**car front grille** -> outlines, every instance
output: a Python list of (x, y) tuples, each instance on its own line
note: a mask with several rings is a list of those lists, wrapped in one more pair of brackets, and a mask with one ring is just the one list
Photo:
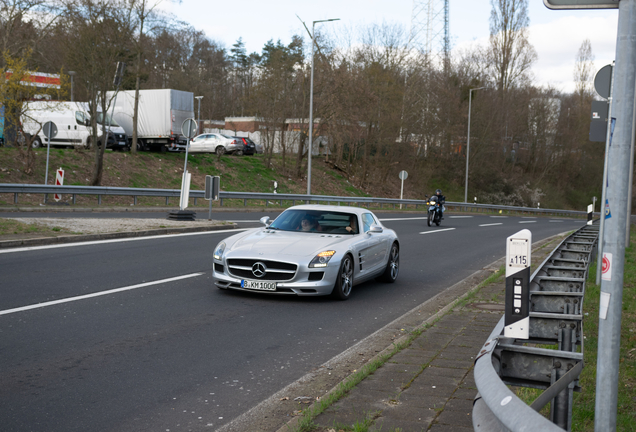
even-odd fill
[[(227, 259), (228, 273), (238, 278), (245, 279), (269, 281), (287, 281), (293, 279), (297, 270), (297, 265), (278, 261), (250, 259)], [(264, 273), (260, 276), (257, 276), (259, 269)]]

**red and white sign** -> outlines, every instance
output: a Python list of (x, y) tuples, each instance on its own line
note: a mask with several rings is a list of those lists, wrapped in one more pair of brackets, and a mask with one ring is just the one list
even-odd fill
[[(52, 74), (37, 72), (33, 72), (29, 71), (21, 81), (22, 84), (27, 85), (39, 87), (59, 89), (61, 83), (59, 74)], [(9, 70), (5, 74), (5, 78), (8, 79), (13, 73), (13, 71)]]
[(611, 281), (612, 267), (613, 262), (612, 261), (612, 254), (610, 253), (603, 253), (602, 266), (602, 280)]
[[(56, 185), (60, 185), (59, 186), (63, 185), (64, 174), (64, 170), (61, 168), (59, 168), (56, 173)], [(55, 201), (60, 201), (61, 197), (61, 195), (56, 193), (54, 196)]]

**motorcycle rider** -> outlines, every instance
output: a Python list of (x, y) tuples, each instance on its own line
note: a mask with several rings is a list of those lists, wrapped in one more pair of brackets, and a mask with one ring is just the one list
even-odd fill
[(437, 198), (438, 202), (440, 206), (441, 215), (441, 219), (444, 219), (443, 215), (444, 213), (445, 208), (444, 205), (445, 201), (445, 197), (446, 196), (442, 195), (442, 191), (441, 189), (437, 189), (435, 193), (435, 195)]

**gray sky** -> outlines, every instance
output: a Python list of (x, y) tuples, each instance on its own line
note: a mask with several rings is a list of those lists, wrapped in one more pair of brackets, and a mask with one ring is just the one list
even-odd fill
[[(270, 38), (288, 44), (294, 34), (307, 34), (296, 14), (311, 27), (311, 21), (338, 17), (341, 21), (319, 24), (322, 31), (342, 33), (354, 31), (375, 23), (401, 24), (408, 33), (410, 24), (413, 0), (246, 0), (223, 1), (197, 0), (183, 0), (177, 6), (163, 0), (161, 7), (172, 12), (180, 19), (205, 32), (208, 37), (225, 45), (229, 49), (241, 36), (248, 52), (261, 52), (263, 46)], [(595, 71), (614, 60), (618, 10), (553, 11), (546, 8), (541, 0), (529, 0), (530, 40), (539, 56), (533, 70), (536, 83), (544, 85), (550, 84), (563, 91), (574, 90), (573, 75), (576, 54), (584, 39), (590, 39), (595, 60)], [(450, 28), (452, 49), (464, 49), (473, 43), (487, 44), (489, 32), (490, 0), (450, 0)]]

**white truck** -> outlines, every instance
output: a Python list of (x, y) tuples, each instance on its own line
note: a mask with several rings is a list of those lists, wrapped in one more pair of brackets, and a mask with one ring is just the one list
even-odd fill
[[(189, 118), (194, 118), (194, 97), (192, 92), (181, 91), (172, 89), (139, 90), (138, 122), (137, 131), (137, 150), (144, 150), (176, 151), (185, 150), (187, 139), (181, 132), (183, 122)], [(124, 129), (129, 136), (133, 136), (133, 118), (135, 98), (135, 91), (120, 91), (117, 95), (113, 117)], [(108, 92), (108, 98), (112, 97), (114, 93)]]
[[(32, 147), (36, 148), (47, 145), (48, 141), (41, 127), (50, 120), (56, 125), (57, 133), (50, 141), (51, 146), (63, 146), (76, 147), (81, 146), (87, 148), (92, 147), (93, 141), (88, 104), (84, 102), (44, 101), (28, 102), (28, 106), (21, 118), (23, 132), (35, 136), (32, 143)], [(125, 132), (114, 120), (110, 118), (110, 132), (108, 140), (104, 140), (102, 133), (102, 122), (106, 120), (106, 127), (108, 127), (109, 116), (104, 117), (100, 111), (97, 116), (98, 132), (97, 145), (101, 146), (103, 142), (107, 142), (106, 148), (117, 150), (129, 150), (130, 144)]]

